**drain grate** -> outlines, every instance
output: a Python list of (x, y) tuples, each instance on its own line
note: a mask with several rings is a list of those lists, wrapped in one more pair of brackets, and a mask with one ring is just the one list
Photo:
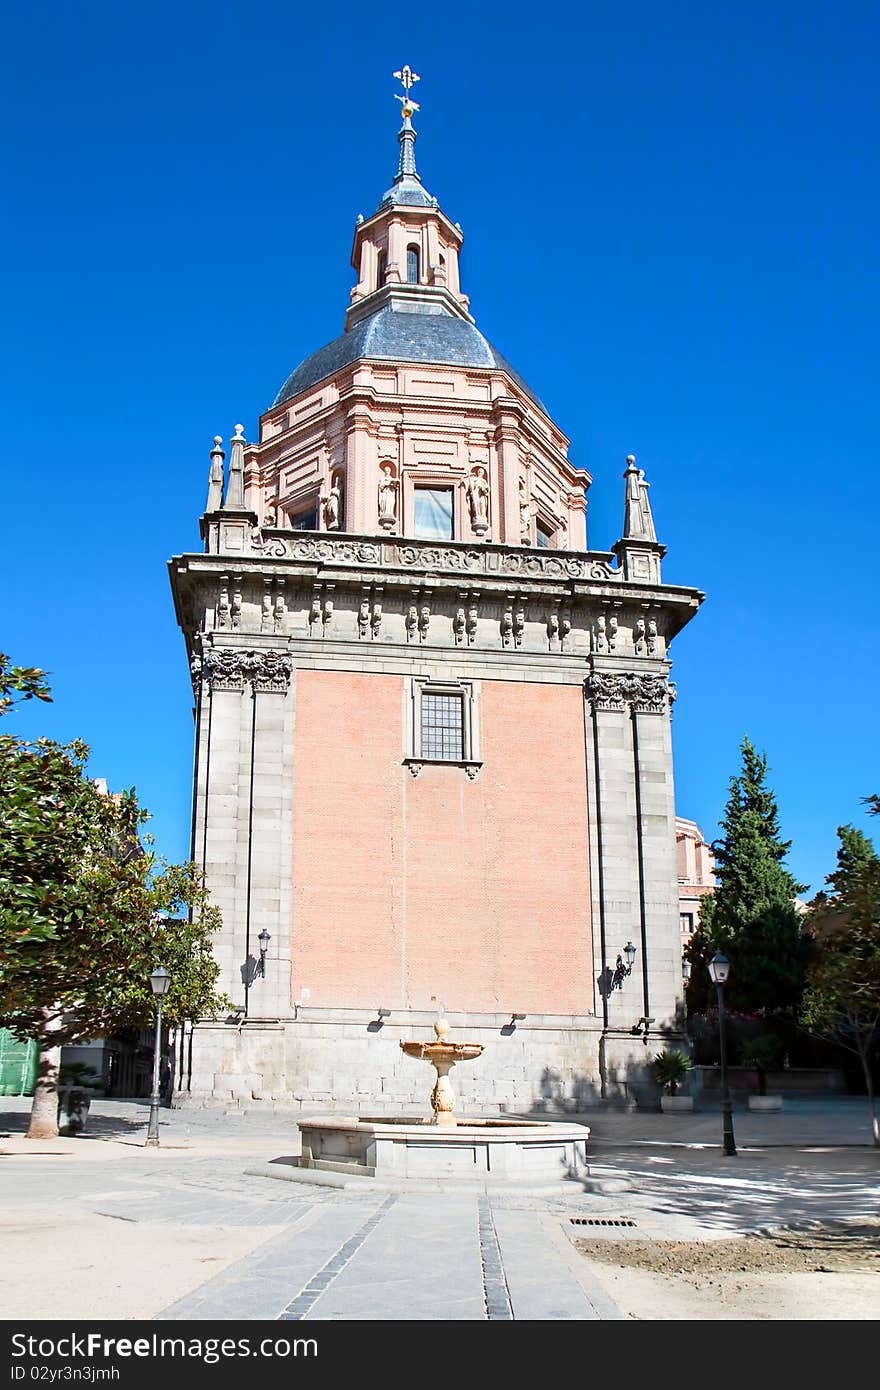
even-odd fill
[(634, 1220), (622, 1218), (618, 1219), (604, 1218), (570, 1218), (571, 1224), (588, 1226), (611, 1227), (627, 1227), (634, 1228), (637, 1224)]

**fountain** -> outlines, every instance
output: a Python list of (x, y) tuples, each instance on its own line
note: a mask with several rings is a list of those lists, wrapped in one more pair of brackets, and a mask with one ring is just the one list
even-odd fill
[(359, 1185), (365, 1178), (378, 1187), (426, 1187), (435, 1190), (515, 1188), (533, 1191), (558, 1190), (559, 1183), (587, 1177), (586, 1150), (589, 1129), (582, 1125), (506, 1118), (459, 1118), (454, 1114), (455, 1099), (448, 1073), (455, 1063), (477, 1059), (484, 1051), (482, 1044), (449, 1041), (450, 1026), (442, 1012), (434, 1024), (435, 1042), (400, 1041), (400, 1048), (408, 1057), (432, 1063), (436, 1078), (431, 1094), (433, 1118), (324, 1116), (300, 1120), (302, 1147), (299, 1165), (284, 1176), (347, 1186), (346, 1176)]
[(455, 1096), (448, 1078), (449, 1071), (456, 1062), (476, 1059), (483, 1051), (483, 1046), (479, 1044), (448, 1042), (450, 1026), (442, 1011), (434, 1025), (436, 1040), (433, 1044), (410, 1041), (402, 1041), (399, 1048), (408, 1056), (430, 1061), (434, 1066), (437, 1078), (431, 1094), (431, 1102), (434, 1113), (434, 1124), (448, 1128), (456, 1126), (457, 1120), (454, 1114)]

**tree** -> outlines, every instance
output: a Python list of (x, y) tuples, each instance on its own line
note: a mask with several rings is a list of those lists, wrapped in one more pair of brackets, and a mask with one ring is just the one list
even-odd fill
[[(164, 1012), (170, 1025), (187, 1017), (214, 1016), (229, 1004), (215, 989), (219, 969), (210, 951), (211, 936), (219, 925), (219, 912), (209, 904), (200, 874), (193, 865), (170, 865), (157, 857), (139, 835), (148, 815), (139, 808), (133, 791), (116, 796), (103, 795), (87, 775), (88, 748), (79, 742), (64, 746), (43, 738), (30, 743), (4, 734), (0, 739), (0, 1025), (37, 1040), (40, 1058), (29, 1136), (42, 1138), (56, 1133), (55, 1097), (60, 1045), (153, 1021), (154, 1003), (148, 977), (153, 967), (162, 964), (173, 974)], [(185, 912), (187, 920), (173, 920), (178, 912)]]
[(865, 1081), (875, 1146), (880, 1146), (880, 1123), (876, 1110), (872, 1060), (875, 1045), (880, 1033), (880, 861), (869, 839), (849, 825), (838, 828), (840, 842), (836, 870), (825, 880), (836, 889), (834, 897), (821, 893), (815, 902), (812, 915), (815, 937), (815, 948), (801, 1011), (802, 1023), (812, 1032), (842, 1046), (859, 1057)]
[(784, 866), (790, 843), (781, 839), (778, 808), (773, 790), (767, 786), (767, 756), (758, 753), (746, 735), (741, 745), (742, 764), (740, 774), (731, 779), (725, 812), (721, 822), (722, 836), (712, 845), (719, 884), (714, 894), (702, 900), (700, 925), (686, 952), (692, 968), (687, 994), (688, 1013), (702, 1013), (711, 1003), (707, 965), (715, 951), (720, 949), (731, 958), (730, 1007), (761, 1014), (789, 1011), (797, 1007), (803, 983), (806, 949), (793, 900), (803, 888)]
[(46, 673), (42, 669), (11, 666), (9, 657), (0, 651), (0, 715), (7, 713), (18, 701), (36, 698), (45, 702), (51, 702), (51, 695), (45, 680)]

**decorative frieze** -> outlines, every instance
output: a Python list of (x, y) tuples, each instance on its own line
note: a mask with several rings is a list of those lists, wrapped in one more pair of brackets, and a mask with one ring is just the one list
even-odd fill
[(666, 677), (651, 674), (594, 672), (587, 678), (586, 687), (588, 697), (598, 709), (622, 711), (630, 706), (638, 713), (663, 714), (676, 696)]
[(517, 575), (538, 578), (620, 581), (623, 573), (600, 559), (539, 549), (506, 550), (486, 544), (476, 547), (460, 543), (422, 543), (389, 537), (382, 542), (338, 537), (324, 533), (316, 535), (286, 534), (268, 531), (265, 525), (251, 537), (250, 552), (263, 559), (292, 559), (344, 566), (385, 565), (407, 569), (422, 569), (453, 573)]
[(246, 682), (251, 682), (257, 692), (285, 694), (289, 687), (294, 663), (289, 656), (271, 650), (249, 651), (236, 648), (210, 648), (200, 657), (196, 655), (192, 658), (191, 667), (194, 683), (200, 679), (205, 679), (213, 691), (242, 691)]

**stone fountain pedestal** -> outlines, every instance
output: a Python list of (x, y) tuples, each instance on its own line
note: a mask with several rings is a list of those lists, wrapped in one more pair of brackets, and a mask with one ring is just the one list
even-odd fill
[(582, 1125), (495, 1118), (460, 1118), (454, 1113), (455, 1099), (448, 1073), (456, 1063), (475, 1060), (483, 1052), (480, 1044), (450, 1042), (448, 1021), (440, 1016), (434, 1026), (435, 1042), (400, 1042), (401, 1049), (410, 1057), (432, 1063), (436, 1079), (431, 1095), (433, 1118), (422, 1121), (392, 1117), (322, 1117), (299, 1121), (302, 1149), (297, 1172), (306, 1180), (339, 1183), (339, 1175), (372, 1180), (375, 1186), (425, 1185), (453, 1189), (513, 1188), (544, 1191), (572, 1179), (587, 1178), (586, 1146), (590, 1131)]
[(374, 1185), (427, 1184), (440, 1187), (548, 1189), (572, 1179), (588, 1177), (586, 1146), (590, 1131), (582, 1125), (506, 1119), (462, 1119), (453, 1125), (380, 1117), (323, 1117), (300, 1121), (302, 1148), (299, 1168), (318, 1180), (321, 1173), (373, 1179)]

